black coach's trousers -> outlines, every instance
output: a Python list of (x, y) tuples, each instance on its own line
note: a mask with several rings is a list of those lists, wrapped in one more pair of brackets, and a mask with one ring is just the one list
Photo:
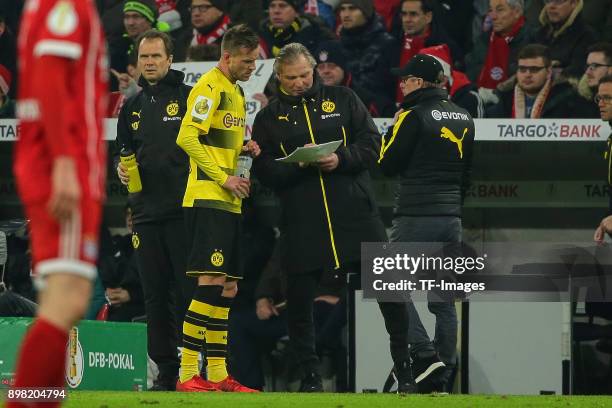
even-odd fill
[(182, 335), (182, 323), (196, 286), (196, 280), (186, 276), (186, 256), (185, 229), (183, 219), (176, 219), (150, 223), (138, 224), (134, 226), (134, 231), (138, 238), (138, 248), (135, 248), (145, 301), (145, 308), (147, 316), (147, 333), (148, 353), (151, 358), (158, 366), (160, 373), (158, 379), (173, 381), (177, 375), (180, 364), (178, 357), (177, 346)]
[[(291, 274), (287, 280), (287, 295), (288, 329), (291, 348), (294, 353), (297, 366), (302, 368), (303, 373), (316, 372), (319, 360), (316, 352), (315, 333), (313, 314), (313, 301), (321, 278), (322, 270), (316, 270), (312, 272)], [(390, 350), (393, 361), (397, 364), (409, 359), (408, 338), (408, 331), (409, 317), (405, 303), (378, 303), (385, 322), (385, 326), (390, 338)], [(357, 262), (348, 264), (344, 267), (342, 271), (359, 273), (360, 264)]]

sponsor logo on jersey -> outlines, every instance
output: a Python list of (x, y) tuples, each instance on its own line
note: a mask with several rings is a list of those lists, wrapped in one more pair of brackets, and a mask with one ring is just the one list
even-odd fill
[(217, 250), (216, 250), (212, 253), (211, 258), (211, 264), (216, 267), (220, 267), (223, 265), (224, 261), (224, 257), (221, 251)]
[(469, 119), (468, 115), (463, 113), (432, 110), (431, 115), (435, 121), (439, 121), (443, 119), (451, 120), (464, 120), (468, 121)]
[(51, 33), (60, 36), (67, 36), (73, 33), (76, 29), (78, 25), (78, 16), (71, 1), (58, 1), (55, 6), (50, 12), (47, 18), (47, 27)]
[(193, 117), (199, 119), (203, 121), (207, 120), (210, 112), (211, 106), (213, 105), (213, 101), (209, 98), (199, 95), (201, 96), (197, 96), (194, 106), (191, 113)]
[(322, 107), (323, 111), (327, 113), (331, 113), (334, 112), (335, 108), (336, 107), (334, 102), (330, 101), (323, 101), (322, 103)]
[(133, 233), (132, 238), (132, 244), (134, 249), (138, 249), (140, 245), (140, 240), (137, 233)]
[(223, 118), (223, 123), (226, 128), (237, 127), (244, 127), (245, 125), (245, 119), (240, 117), (234, 116), (230, 113), (226, 113)]
[(175, 101), (167, 105), (166, 110), (167, 114), (170, 116), (176, 116), (179, 112), (179, 104)]
[(464, 129), (463, 134), (461, 138), (458, 138), (451, 130), (446, 127), (442, 127), (440, 137), (443, 138), (450, 140), (452, 143), (456, 144), (459, 154), (459, 158), (463, 158), (462, 142), (468, 130), (467, 128)]

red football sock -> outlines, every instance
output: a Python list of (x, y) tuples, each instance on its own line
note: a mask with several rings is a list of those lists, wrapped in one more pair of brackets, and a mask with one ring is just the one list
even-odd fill
[[(61, 329), (38, 317), (24, 338), (19, 358), (17, 362), (14, 388), (31, 387), (47, 388), (52, 387), (64, 387), (66, 352), (68, 333)], [(59, 407), (61, 403), (42, 403), (25, 405), (21, 403), (12, 402), (7, 404), (7, 408), (34, 407), (54, 408)]]

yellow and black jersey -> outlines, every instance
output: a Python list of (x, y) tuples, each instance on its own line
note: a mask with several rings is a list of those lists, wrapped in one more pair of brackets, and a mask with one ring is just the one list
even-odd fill
[(240, 214), (241, 209), (241, 200), (222, 187), (228, 176), (234, 174), (244, 137), (246, 115), (244, 94), (240, 86), (232, 83), (216, 66), (201, 77), (192, 90), (187, 101), (187, 111), (183, 119), (177, 142), (190, 156), (190, 170), (182, 207), (204, 207), (218, 209)]

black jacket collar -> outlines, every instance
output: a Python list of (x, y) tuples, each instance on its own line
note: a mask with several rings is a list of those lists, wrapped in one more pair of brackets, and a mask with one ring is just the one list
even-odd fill
[(448, 93), (445, 89), (435, 88), (421, 88), (405, 96), (400, 106), (405, 109), (410, 108), (418, 104), (431, 100), (448, 100)]
[(144, 93), (150, 95), (158, 95), (169, 90), (174, 90), (183, 83), (184, 78), (185, 74), (181, 71), (170, 69), (165, 77), (163, 77), (156, 85), (152, 85), (147, 82), (141, 74), (138, 84), (142, 87)]

